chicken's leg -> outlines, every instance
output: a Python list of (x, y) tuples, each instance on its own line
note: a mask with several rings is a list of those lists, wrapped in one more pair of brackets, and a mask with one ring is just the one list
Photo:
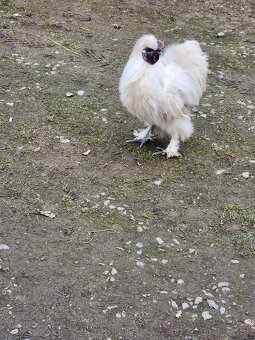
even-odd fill
[(175, 157), (179, 157), (180, 156), (179, 149), (180, 142), (178, 138), (174, 137), (172, 137), (169, 144), (166, 149), (160, 148), (156, 148), (161, 150), (154, 153), (152, 154), (155, 155), (160, 155), (158, 154), (166, 155), (167, 158)]
[(140, 145), (140, 149), (148, 140), (152, 140), (153, 138), (152, 134), (154, 127), (155, 126), (151, 125), (143, 129), (137, 130), (139, 131), (135, 130), (134, 129), (134, 133), (133, 133), (135, 137), (134, 139), (126, 141), (128, 143), (141, 143)]

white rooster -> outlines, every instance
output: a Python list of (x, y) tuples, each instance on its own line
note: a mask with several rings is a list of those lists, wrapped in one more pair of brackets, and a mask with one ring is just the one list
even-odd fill
[(153, 35), (143, 35), (136, 43), (121, 76), (119, 87), (121, 101), (128, 111), (145, 123), (146, 127), (138, 131), (134, 131), (135, 138), (129, 142), (140, 142), (141, 148), (148, 140), (152, 139), (152, 132), (155, 127), (159, 128), (171, 137), (170, 142), (166, 149), (162, 150), (153, 154), (162, 154), (167, 156), (167, 158), (180, 156), (179, 149), (180, 141), (184, 142), (193, 134), (193, 126), (190, 117), (190, 109), (198, 105), (206, 86), (206, 82), (208, 70), (207, 56), (203, 53), (198, 42), (193, 40), (167, 47), (164, 53), (161, 52), (165, 45)]

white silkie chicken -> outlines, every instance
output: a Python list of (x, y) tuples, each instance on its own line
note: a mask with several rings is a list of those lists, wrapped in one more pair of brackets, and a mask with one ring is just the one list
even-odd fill
[(198, 42), (193, 40), (167, 47), (164, 53), (161, 52), (165, 45), (153, 35), (143, 35), (136, 43), (121, 76), (119, 85), (120, 97), (122, 103), (129, 112), (145, 123), (146, 127), (138, 131), (134, 131), (135, 138), (129, 142), (140, 142), (141, 148), (148, 140), (152, 139), (152, 132), (155, 126), (171, 136), (170, 142), (166, 149), (162, 149), (154, 154), (162, 154), (167, 156), (167, 158), (180, 156), (179, 149), (180, 141), (184, 142), (193, 134), (193, 126), (190, 117), (190, 109), (198, 105), (206, 86), (206, 82), (208, 70), (207, 56), (203, 53)]

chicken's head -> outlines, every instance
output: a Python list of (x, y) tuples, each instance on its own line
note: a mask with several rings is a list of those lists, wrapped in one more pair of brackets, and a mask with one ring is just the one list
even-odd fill
[(155, 36), (153, 35), (144, 35), (137, 41), (134, 47), (132, 54), (135, 57), (139, 56), (140, 57), (142, 53), (142, 56), (144, 61), (152, 65), (156, 63), (159, 59), (161, 52), (164, 47), (164, 42), (160, 40), (157, 40)]

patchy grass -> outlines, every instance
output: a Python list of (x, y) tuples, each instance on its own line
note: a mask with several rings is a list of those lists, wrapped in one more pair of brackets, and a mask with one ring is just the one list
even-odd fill
[(221, 207), (220, 218), (220, 223), (223, 224), (230, 222), (234, 222), (240, 224), (241, 226), (250, 227), (250, 228), (254, 227), (255, 223), (255, 215), (250, 209), (241, 207), (234, 204), (225, 204)]
[(250, 235), (243, 233), (238, 233), (233, 239), (235, 247), (242, 255), (255, 255), (254, 238)]

